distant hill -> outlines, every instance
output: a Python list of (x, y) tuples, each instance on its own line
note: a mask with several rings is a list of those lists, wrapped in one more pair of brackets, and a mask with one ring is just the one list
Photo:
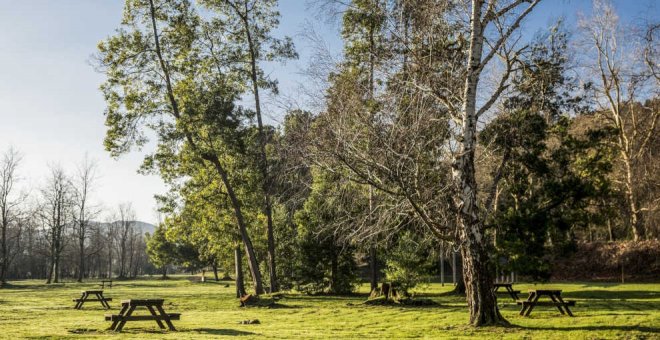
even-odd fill
[[(137, 229), (141, 230), (141, 231), (143, 235), (147, 233), (152, 234), (154, 233), (156, 226), (152, 224), (146, 222), (140, 221), (131, 221), (134, 223), (134, 227)], [(115, 222), (91, 222), (97, 225), (101, 226), (101, 228), (106, 228), (111, 224)]]
[(156, 226), (152, 224), (146, 222), (138, 221), (134, 221), (135, 225), (135, 227), (141, 229), (143, 234), (150, 233), (148, 234), (153, 234), (155, 230)]

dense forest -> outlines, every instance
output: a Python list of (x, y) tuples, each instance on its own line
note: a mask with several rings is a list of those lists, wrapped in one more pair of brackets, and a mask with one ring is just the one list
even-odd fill
[(539, 32), (525, 32), (523, 23), (540, 1), (318, 0), (310, 3), (321, 16), (339, 21), (344, 45), (340, 61), (310, 32), (310, 43), (319, 45), (305, 73), (307, 87), (299, 94), (312, 104), (289, 109), (278, 124), (270, 120), (266, 100), (278, 95), (278, 83), (263, 66), (298, 58), (292, 38), (276, 35), (280, 17), (276, 0), (126, 0), (122, 22), (114, 33), (98, 45), (95, 65), (107, 80), (100, 86), (107, 105), (105, 148), (114, 158), (139, 149), (146, 154), (140, 172), (159, 175), (170, 189), (156, 197), (164, 220), (144, 239), (135, 224), (130, 205), (122, 205), (108, 224), (92, 222), (99, 211), (85, 199), (95, 168), (87, 161), (72, 177), (53, 167), (51, 179), (29, 199), (11, 189), (20, 168), (20, 154), (9, 149), (0, 163), (1, 278), (45, 277), (57, 283), (58, 277), (116, 276), (125, 277), (157, 272), (166, 277), (168, 268), (221, 271), (235, 279), (238, 297), (293, 289), (311, 293), (350, 294), (363, 279), (370, 283), (373, 297), (380, 295), (383, 282), (397, 289), (396, 299), (408, 299), (417, 287), (439, 273), (441, 262), (458, 256), (462, 280), (455, 290), (468, 300), (471, 325), (505, 324), (490, 288), (496, 277), (506, 273), (541, 281), (551, 278), (554, 262), (575, 252), (584, 243), (656, 240), (660, 234), (659, 79), (658, 21), (625, 27), (607, 2), (595, 0), (593, 12), (572, 29), (560, 20)]

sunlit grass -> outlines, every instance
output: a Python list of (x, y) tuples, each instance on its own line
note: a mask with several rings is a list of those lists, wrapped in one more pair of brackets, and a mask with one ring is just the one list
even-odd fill
[[(192, 282), (184, 277), (164, 281), (154, 280), (118, 281), (113, 288), (105, 289), (106, 295), (113, 298), (111, 312), (103, 310), (98, 302), (86, 303), (83, 310), (74, 310), (72, 299), (78, 297), (82, 289), (99, 289), (95, 282), (84, 284), (69, 283), (46, 286), (42, 281), (13, 281), (8, 288), (0, 289), (0, 338), (76, 338), (119, 337), (166, 339), (191, 339), (241, 336), (245, 338), (325, 338), (367, 338), (371, 339), (394, 338), (460, 338), (464, 337), (545, 339), (660, 338), (660, 284), (599, 284), (593, 283), (547, 284), (535, 286), (531, 284), (519, 284), (514, 287), (523, 291), (536, 287), (562, 289), (566, 298), (577, 300), (573, 318), (561, 315), (550, 307), (537, 307), (530, 317), (518, 317), (518, 306), (507, 296), (500, 297), (503, 314), (514, 326), (506, 328), (485, 328), (475, 329), (467, 326), (467, 311), (463, 299), (447, 294), (453, 287), (431, 284), (420, 294), (439, 302), (438, 306), (411, 307), (401, 306), (369, 306), (361, 305), (367, 295), (343, 296), (312, 296), (288, 294), (278, 303), (277, 308), (240, 308), (235, 298), (233, 285), (229, 282)], [(119, 301), (127, 298), (164, 298), (166, 311), (182, 313), (182, 320), (175, 322), (178, 332), (161, 332), (155, 322), (129, 322), (120, 335), (106, 330), (110, 323), (103, 320), (104, 313), (118, 313)], [(241, 325), (238, 321), (257, 318), (262, 323), (255, 325)]]

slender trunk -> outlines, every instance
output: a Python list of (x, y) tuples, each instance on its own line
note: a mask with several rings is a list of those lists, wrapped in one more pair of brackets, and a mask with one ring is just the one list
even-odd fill
[(240, 298), (245, 295), (246, 293), (244, 285), (242, 265), (242, 255), (241, 250), (239, 245), (236, 245), (234, 250), (235, 260), (235, 275), (236, 297)]
[(52, 255), (51, 255), (49, 260), (49, 264), (47, 274), (47, 279), (46, 284), (50, 284), (52, 280), (53, 274), (54, 259)]
[(166, 279), (167, 277), (167, 265), (164, 265), (162, 268), (162, 279)]
[(8, 223), (7, 219), (5, 215), (6, 214), (3, 210), (2, 219), (3, 217), (2, 226), (2, 252), (0, 255), (2, 258), (0, 265), (0, 285), (6, 284), (6, 273), (8, 269), (8, 260), (7, 243), (6, 243)]
[(243, 219), (240, 202), (235, 194), (232, 187), (229, 182), (227, 174), (221, 166), (218, 159), (214, 158), (214, 164), (217, 170), (220, 174), (235, 211), (235, 215), (239, 228), (240, 235), (245, 247), (246, 252), (248, 259), (248, 264), (252, 277), (255, 294), (258, 295), (264, 292), (262, 284), (261, 272), (260, 272), (253, 245), (247, 231), (247, 229)]
[(272, 203), (270, 195), (271, 185), (268, 170), (268, 162), (266, 150), (266, 138), (263, 125), (259, 91), (257, 61), (257, 57), (255, 49), (255, 43), (252, 38), (246, 9), (245, 17), (243, 17), (250, 56), (251, 77), (253, 92), (255, 103), (255, 110), (258, 126), (260, 153), (260, 167), (262, 178), (262, 188), (264, 195), (264, 210), (267, 220), (267, 227), (268, 261), (270, 284), (271, 293), (279, 291), (277, 279), (275, 249), (275, 245), (272, 215)]
[(375, 245), (370, 248), (370, 285), (371, 293), (373, 294), (378, 291), (378, 274), (377, 257)]
[(440, 266), (441, 271), (440, 276), (441, 286), (444, 287), (445, 281), (445, 258), (444, 247), (444, 243), (441, 243), (440, 256), (440, 262), (441, 268)]
[(460, 252), (453, 252), (453, 270), (455, 289), (454, 287), (453, 293), (458, 295), (465, 296), (466, 292), (466, 288), (465, 283), (463, 272), (463, 261)]
[(480, 219), (477, 198), (477, 187), (475, 175), (474, 158), (476, 144), (477, 116), (476, 104), (477, 100), (476, 92), (481, 70), (481, 62), (483, 50), (483, 29), (481, 19), (482, 1), (473, 0), (472, 5), (470, 46), (462, 110), (462, 133), (459, 150), (453, 164), (453, 175), (457, 185), (458, 193), (457, 207), (459, 211), (459, 237), (462, 245), (461, 252), (463, 259), (463, 270), (467, 299), (470, 315), (470, 324), (476, 326), (507, 323), (498, 310), (495, 296), (492, 291), (493, 278), (489, 265), (488, 256), (486, 248), (487, 244), (484, 226)]
[[(213, 165), (220, 176), (232, 204), (237, 222), (241, 238), (244, 244), (248, 258), (248, 263), (252, 277), (256, 295), (263, 293), (262, 279), (251, 240), (249, 237), (241, 209), (241, 205), (240, 201), (237, 197), (229, 180), (228, 175), (218, 158), (215, 154), (202, 153), (200, 155), (203, 159), (208, 161)], [(170, 77), (169, 70), (161, 51), (157, 26), (156, 23), (156, 11), (153, 0), (149, 0), (151, 16), (151, 20), (154, 37), (155, 51), (162, 71), (164, 75), (168, 100), (169, 100), (174, 118), (178, 120), (181, 119), (177, 101), (175, 97)], [(197, 145), (190, 132), (184, 129), (186, 138), (193, 150), (199, 152)]]
[(338, 256), (337, 254), (333, 254), (333, 256), (331, 260), (331, 275), (330, 290), (331, 292), (338, 293), (337, 289), (338, 279)]
[(216, 282), (219, 281), (218, 271), (218, 267), (216, 262), (215, 260), (212, 264), (212, 268), (214, 276), (214, 278)]
[(83, 235), (79, 241), (79, 249), (80, 253), (79, 264), (79, 271), (78, 275), (77, 282), (81, 282), (83, 281), (85, 266), (85, 262), (84, 241), (84, 233)]
[(624, 162), (626, 174), (625, 189), (626, 187), (626, 197), (629, 205), (630, 215), (630, 222), (631, 228), (633, 232), (634, 241), (640, 241), (644, 236), (644, 231), (640, 222), (639, 215), (639, 210), (637, 206), (636, 197), (634, 190), (633, 178), (631, 161), (626, 152), (623, 152), (624, 156)]
[(60, 270), (59, 265), (59, 255), (56, 255), (54, 265), (53, 267), (54, 277), (53, 283), (59, 283), (59, 274)]

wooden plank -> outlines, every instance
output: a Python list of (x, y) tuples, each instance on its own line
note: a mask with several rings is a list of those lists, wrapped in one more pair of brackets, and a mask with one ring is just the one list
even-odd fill
[(129, 316), (115, 315), (105, 315), (105, 321), (158, 321), (170, 319), (168, 320), (180, 320), (181, 313), (170, 313), (167, 317), (158, 315), (154, 316), (155, 315), (133, 315)]
[(513, 293), (514, 294), (519, 294), (522, 292), (518, 290), (510, 291), (505, 291), (507, 290), (501, 291), (499, 290), (494, 292), (497, 294), (509, 294), (509, 295)]
[(556, 290), (538, 289), (530, 289), (529, 292), (533, 292), (540, 295), (560, 294), (563, 291), (561, 290)]
[(85, 290), (87, 291), (82, 291), (82, 293), (91, 294), (96, 294), (103, 293), (103, 290)]
[(131, 299), (129, 300), (122, 300), (122, 302), (120, 303), (130, 306), (153, 306), (162, 305), (164, 301), (164, 299)]
[(559, 302), (541, 301), (534, 302), (532, 301), (517, 301), (518, 306), (519, 305), (528, 306), (534, 305), (535, 306), (575, 306), (576, 301), (570, 300), (569, 301), (565, 301), (564, 303)]
[(94, 299), (88, 298), (90, 299), (75, 299), (71, 300), (74, 302), (78, 302), (101, 301), (112, 301), (112, 298)]

